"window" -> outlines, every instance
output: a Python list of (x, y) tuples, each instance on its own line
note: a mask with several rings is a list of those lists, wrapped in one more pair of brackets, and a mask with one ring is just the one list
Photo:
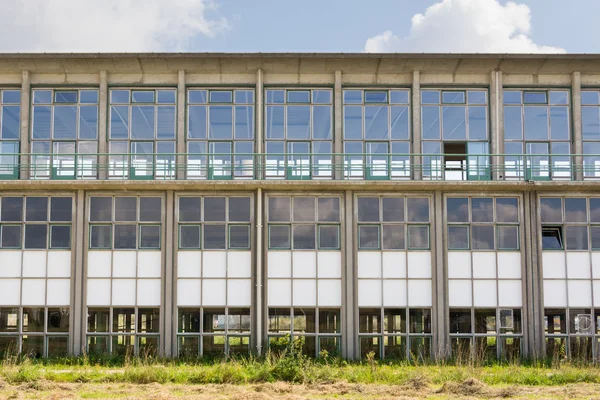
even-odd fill
[(148, 357), (154, 357), (158, 355), (160, 339), (160, 310), (156, 308), (144, 308), (140, 307), (122, 308), (115, 307), (111, 308), (94, 308), (90, 307), (87, 311), (87, 353), (98, 354), (111, 353), (117, 355), (136, 355)]
[(341, 245), (340, 232), (340, 197), (312, 196), (295, 196), (291, 197), (277, 196), (270, 196), (268, 200), (268, 237), (270, 250), (339, 250)]
[(111, 89), (110, 95), (109, 148), (109, 178), (120, 179), (175, 179), (176, 89)]
[(5, 89), (0, 91), (0, 177), (6, 179), (17, 179), (19, 175), (19, 160), (18, 156), (20, 152), (20, 90)]
[(218, 89), (188, 89), (188, 103), (187, 148), (188, 153), (187, 168), (187, 179), (221, 179), (242, 178), (250, 179), (254, 177), (254, 118), (254, 91), (249, 89), (228, 90)]
[(270, 351), (278, 352), (284, 350), (290, 345), (290, 341), (301, 340), (303, 345), (302, 349), (304, 354), (313, 357), (319, 357), (324, 350), (331, 356), (339, 356), (341, 349), (341, 314), (339, 308), (268, 308), (267, 326)]
[(31, 154), (30, 177), (37, 179), (97, 179), (98, 125), (98, 90), (92, 89), (35, 89), (33, 93), (31, 140)]
[(505, 151), (505, 179), (529, 179), (534, 180), (567, 179), (571, 177), (570, 143), (571, 139), (569, 104), (570, 94), (568, 90), (511, 90), (504, 90), (504, 109)]
[(600, 309), (582, 308), (576, 308), (561, 309), (547, 308), (544, 311), (544, 322), (546, 341), (546, 357), (551, 360), (562, 360), (568, 358), (574, 361), (590, 362), (597, 358), (593, 355), (599, 352), (598, 346), (600, 341), (600, 327), (597, 325), (600, 320)]
[(332, 162), (333, 144), (332, 89), (268, 89), (266, 93), (265, 132), (265, 139), (266, 161), (265, 174), (266, 178), (297, 179), (326, 178), (331, 179), (333, 175)]
[(423, 179), (470, 180), (485, 180), (490, 179), (489, 160), (488, 110), (487, 105), (488, 92), (483, 89), (455, 90), (437, 90), (427, 89), (421, 91), (422, 135), (422, 153), (426, 154), (422, 160)]
[(584, 178), (594, 179), (600, 176), (600, 91), (594, 90), (585, 90), (581, 92), (581, 101), (582, 107), (581, 111), (582, 125), (583, 151), (585, 155), (583, 159), (583, 170)]
[(411, 175), (410, 158), (410, 91), (406, 89), (380, 89), (376, 90), (348, 89), (343, 91), (344, 115), (344, 177), (350, 178), (387, 179), (391, 178), (410, 179)]
[(251, 231), (250, 227), (251, 213), (251, 197), (189, 197), (179, 197), (178, 211), (179, 215), (179, 250), (192, 249), (217, 250), (231, 249), (236, 250), (249, 250), (251, 245)]
[(142, 250), (159, 250), (161, 245), (162, 197), (154, 197), (116, 196), (112, 197), (94, 196), (89, 199), (89, 245), (89, 249)]

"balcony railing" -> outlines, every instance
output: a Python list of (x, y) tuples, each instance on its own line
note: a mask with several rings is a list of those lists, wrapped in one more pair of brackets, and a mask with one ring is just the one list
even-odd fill
[(32, 154), (0, 154), (0, 179), (39, 179), (72, 180), (78, 179), (163, 180), (185, 179), (190, 180), (274, 179), (297, 180), (333, 179), (352, 180), (421, 180), (486, 181), (494, 179), (505, 180), (573, 180), (579, 177), (585, 179), (600, 179), (600, 155), (567, 155), (461, 154), (285, 154), (207, 154), (166, 154), (162, 153), (148, 154)]

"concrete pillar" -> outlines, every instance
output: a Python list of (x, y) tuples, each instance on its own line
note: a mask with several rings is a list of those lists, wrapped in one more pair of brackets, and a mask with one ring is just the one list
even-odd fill
[(21, 165), (19, 175), (21, 179), (29, 179), (29, 168), (30, 158), (28, 153), (30, 153), (29, 136), (30, 96), (30, 74), (28, 70), (22, 70), (20, 117), (20, 149), (21, 157), (20, 161)]
[(491, 157), (492, 169), (492, 180), (504, 180), (503, 163), (505, 158), (496, 154), (503, 154), (504, 150), (503, 106), (502, 71), (493, 70), (490, 74), (490, 78), (489, 109), (491, 126), (490, 137), (490, 153), (496, 155)]
[(433, 266), (432, 282), (433, 290), (433, 299), (432, 320), (433, 328), (432, 332), (434, 345), (433, 350), (434, 359), (443, 359), (447, 357), (449, 353), (449, 345), (448, 341), (449, 331), (447, 327), (447, 322), (449, 318), (449, 312), (447, 299), (448, 285), (444, 266), (445, 262), (444, 235), (443, 193), (440, 191), (436, 191), (433, 198), (433, 210), (434, 210), (432, 250), (434, 253), (432, 258)]
[(175, 240), (174, 204), (175, 199), (173, 190), (168, 190), (166, 194), (165, 205), (163, 208), (165, 211), (165, 238), (163, 241), (164, 246), (163, 289), (164, 296), (162, 297), (164, 314), (163, 320), (164, 324), (162, 328), (162, 347), (165, 357), (171, 357), (177, 354), (173, 343), (175, 335), (173, 328), (177, 326), (177, 317), (174, 305), (173, 285), (174, 275), (174, 252)]
[(108, 162), (109, 158), (107, 154), (108, 152), (108, 128), (107, 124), (108, 118), (108, 79), (106, 70), (101, 70), (100, 73), (99, 98), (99, 109), (98, 132), (98, 153), (101, 154), (98, 161), (99, 167), (98, 177), (100, 180), (104, 180), (108, 178)]
[(334, 164), (334, 179), (338, 180), (343, 179), (343, 158), (341, 155), (343, 152), (343, 123), (342, 114), (343, 116), (342, 105), (343, 101), (342, 96), (342, 71), (336, 69), (334, 79), (334, 152), (336, 155), (333, 160)]
[(84, 259), (85, 245), (88, 241), (84, 240), (87, 236), (85, 232), (85, 194), (83, 190), (78, 190), (74, 199), (74, 207), (73, 220), (74, 224), (72, 229), (74, 240), (74, 266), (72, 269), (72, 276), (71, 280), (73, 289), (73, 293), (71, 297), (72, 303), (71, 315), (72, 317), (72, 345), (71, 350), (74, 355), (80, 355), (82, 350), (86, 345), (85, 340), (86, 324), (87, 316), (85, 304), (85, 299), (83, 295), (83, 290), (85, 282)]
[[(422, 154), (421, 137), (422, 134), (421, 129), (420, 81), (420, 72), (416, 70), (413, 71), (412, 94), (412, 146), (411, 153), (418, 154)], [(422, 180), (422, 157), (420, 156), (414, 156), (412, 162), (413, 170), (413, 180)]]
[(185, 172), (186, 159), (185, 155), (186, 151), (186, 134), (185, 130), (186, 124), (185, 118), (186, 112), (185, 113), (186, 103), (186, 78), (184, 70), (179, 70), (178, 73), (177, 100), (177, 122), (176, 145), (176, 151), (178, 154), (176, 161), (177, 166), (176, 175), (177, 179), (181, 180), (185, 179), (186, 171)]
[(543, 287), (541, 268), (543, 267), (539, 261), (540, 248), (539, 243), (539, 234), (538, 230), (541, 225), (541, 221), (537, 205), (537, 193), (533, 191), (524, 193), (524, 209), (522, 216), (524, 219), (524, 230), (525, 260), (526, 264), (525, 269), (526, 273), (522, 283), (526, 286), (526, 297), (524, 303), (524, 312), (527, 312), (524, 329), (525, 344), (528, 345), (525, 349), (526, 355), (535, 359), (539, 359), (543, 357), (545, 346), (544, 334), (545, 328), (543, 317)]
[(260, 67), (256, 72), (256, 116), (255, 130), (256, 134), (256, 153), (260, 154), (255, 161), (255, 179), (263, 179), (265, 174), (263, 169), (265, 165), (265, 159), (262, 155), (264, 152), (264, 116), (264, 89), (263, 72)]
[(353, 191), (346, 190), (344, 200), (344, 216), (343, 220), (344, 224), (344, 252), (343, 256), (344, 264), (344, 277), (345, 281), (343, 303), (342, 301), (344, 316), (341, 320), (345, 321), (342, 328), (342, 357), (350, 359), (355, 359), (359, 357), (358, 352), (358, 336), (356, 326), (357, 323), (358, 307), (355, 295), (357, 288), (357, 282), (355, 278), (354, 261), (354, 245), (353, 240), (355, 232), (353, 198)]
[(581, 78), (579, 70), (572, 73), (572, 96), (573, 128), (573, 138), (574, 148), (572, 153), (579, 155), (574, 158), (574, 164), (573, 168), (575, 168), (574, 179), (577, 180), (583, 180), (583, 157), (580, 155), (583, 154), (582, 120), (581, 103)]
[(258, 187), (256, 197), (256, 220), (255, 218), (256, 233), (255, 252), (256, 256), (255, 263), (256, 267), (255, 282), (256, 287), (255, 294), (255, 308), (254, 312), (255, 318), (255, 323), (256, 351), (259, 356), (261, 354), (263, 345), (266, 339), (263, 332), (264, 320), (265, 312), (263, 304), (263, 300), (265, 295), (263, 292), (263, 257), (266, 251), (263, 245), (263, 196), (262, 189)]

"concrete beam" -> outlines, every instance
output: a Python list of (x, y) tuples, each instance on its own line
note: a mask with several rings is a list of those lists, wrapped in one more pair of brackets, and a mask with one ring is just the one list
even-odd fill
[(98, 131), (98, 152), (104, 155), (99, 156), (98, 162), (101, 167), (98, 172), (99, 179), (107, 179), (108, 175), (107, 167), (109, 158), (106, 154), (108, 153), (108, 128), (107, 124), (108, 118), (108, 107), (109, 102), (108, 97), (108, 74), (106, 70), (101, 70), (100, 73), (99, 98), (99, 108)]
[[(573, 133), (574, 153), (579, 155), (583, 154), (582, 120), (581, 101), (581, 76), (580, 72), (576, 71), (572, 75), (572, 101), (573, 123)], [(574, 160), (575, 164), (575, 171), (574, 178), (577, 180), (583, 180), (583, 157), (577, 155)]]
[(184, 70), (179, 70), (178, 73), (177, 96), (177, 131), (176, 135), (177, 139), (176, 149), (179, 154), (176, 161), (178, 169), (176, 173), (177, 179), (185, 179), (186, 173), (185, 169), (183, 167), (186, 162), (185, 156), (183, 154), (187, 153), (186, 146), (186, 134), (185, 130), (186, 124), (185, 118), (186, 112), (185, 113), (186, 103), (186, 75)]
[[(342, 70), (336, 70), (334, 77), (334, 130), (333, 134), (334, 140), (334, 153), (339, 154), (343, 154), (343, 124), (342, 117), (343, 113), (342, 108)], [(338, 167), (334, 171), (334, 179), (338, 180), (343, 179), (343, 171), (341, 167), (343, 164), (343, 156), (335, 156), (334, 165)]]
[[(421, 152), (421, 110), (420, 103), (420, 72), (416, 69), (413, 73), (412, 88), (412, 100), (411, 104), (412, 108), (412, 133), (413, 135), (411, 153), (417, 154)], [(422, 156), (414, 156), (412, 162), (413, 168), (415, 168), (413, 172), (413, 179), (418, 180), (422, 179), (422, 169), (421, 171), (422, 160)]]
[[(23, 70), (21, 73), (21, 92), (20, 115), (20, 153), (25, 154), (30, 153), (29, 136), (30, 96), (30, 74), (28, 70)], [(29, 175), (29, 171), (30, 157), (26, 156), (21, 156), (21, 159), (20, 179), (28, 179)]]

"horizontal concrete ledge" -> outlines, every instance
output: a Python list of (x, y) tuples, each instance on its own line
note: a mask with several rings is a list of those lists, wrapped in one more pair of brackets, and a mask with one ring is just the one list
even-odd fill
[(163, 191), (167, 190), (188, 191), (245, 191), (258, 189), (278, 191), (343, 191), (347, 190), (360, 191), (408, 191), (412, 192), (441, 190), (441, 191), (464, 192), (482, 191), (489, 192), (520, 192), (537, 191), (600, 192), (600, 181), (548, 181), (544, 182), (512, 181), (386, 181), (342, 180), (338, 181), (324, 180), (297, 181), (281, 180), (243, 180), (221, 181), (216, 180), (206, 181), (195, 180), (179, 181), (123, 181), (109, 180), (103, 181), (15, 180), (13, 181), (0, 181), (0, 193), (8, 191), (48, 191), (57, 190), (68, 191), (83, 190), (106, 191)]

